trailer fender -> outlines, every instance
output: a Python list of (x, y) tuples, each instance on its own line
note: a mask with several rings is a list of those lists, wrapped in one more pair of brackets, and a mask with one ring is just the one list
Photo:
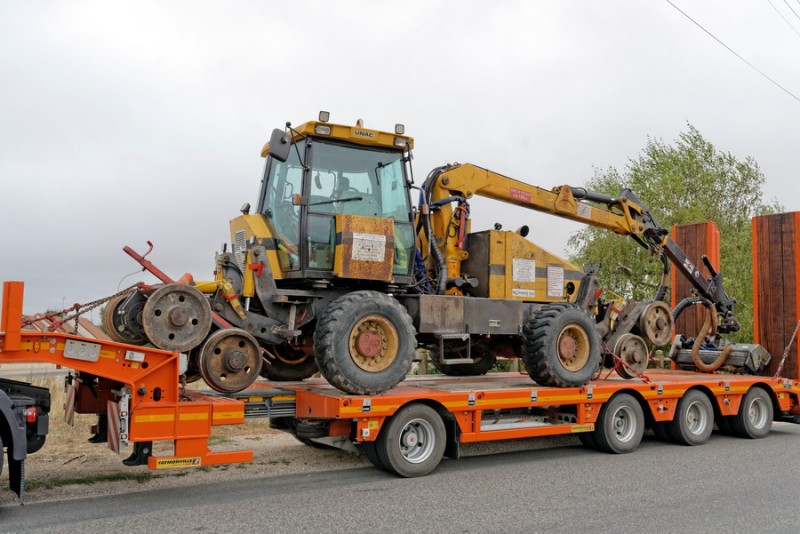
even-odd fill
[(27, 453), (27, 446), (26, 429), (23, 414), (19, 412), (24, 408), (17, 407), (6, 395), (0, 393), (0, 435), (2, 439), (3, 446), (8, 447), (8, 456), (9, 460), (23, 461), (26, 457)]

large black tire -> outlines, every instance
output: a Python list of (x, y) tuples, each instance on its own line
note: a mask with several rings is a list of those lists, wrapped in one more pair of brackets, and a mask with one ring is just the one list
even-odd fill
[(752, 387), (747, 393), (742, 401), (738, 414), (732, 417), (730, 421), (733, 434), (739, 437), (754, 439), (761, 438), (769, 434), (772, 426), (774, 411), (772, 401), (768, 393), (763, 389), (759, 387)]
[(299, 381), (310, 377), (319, 370), (316, 362), (313, 356), (305, 354), (303, 351), (286, 346), (278, 345), (269, 345), (266, 349), (268, 354), (260, 372), (261, 376), (269, 380), (278, 381)]
[(446, 429), (441, 416), (431, 407), (418, 403), (413, 403), (402, 408), (385, 423), (379, 434), (376, 444), (376, 450), (381, 466), (391, 472), (404, 477), (414, 477), (425, 476), (435, 469), (441, 461), (446, 445)]
[[(477, 376), (486, 374), (492, 368), (496, 361), (496, 357), (483, 347), (472, 351), (472, 356), (475, 362), (466, 364), (443, 364), (438, 361), (438, 354), (432, 352), (432, 357), (431, 362), (437, 370), (446, 375), (453, 376)], [(466, 355), (466, 349), (462, 352)]]
[(596, 450), (598, 449), (598, 447), (595, 439), (594, 432), (581, 432), (577, 434), (577, 435), (583, 446), (589, 449)]
[(666, 430), (671, 440), (679, 444), (692, 446), (702, 444), (708, 441), (713, 430), (714, 420), (714, 411), (710, 400), (705, 394), (697, 390), (690, 390), (679, 400), (674, 419), (666, 424)]
[(359, 452), (364, 454), (371, 463), (376, 467), (384, 471), (391, 472), (393, 471), (384, 465), (379, 456), (377, 451), (376, 442), (372, 441), (373, 442), (364, 442), (358, 445)]
[(607, 452), (616, 454), (627, 453), (636, 449), (640, 443), (644, 432), (645, 420), (642, 408), (636, 399), (627, 393), (618, 393), (609, 400), (602, 408), (598, 416), (594, 436), (598, 449)]
[(599, 367), (601, 358), (600, 338), (595, 321), (577, 308), (568, 304), (558, 303), (545, 306), (527, 321), (523, 330), (523, 349), (522, 353), (526, 368), (532, 379), (543, 386), (566, 387), (580, 386), (589, 382)]
[(361, 395), (380, 394), (400, 383), (410, 371), (416, 346), (415, 332), (411, 318), (403, 306), (392, 297), (375, 291), (356, 291), (336, 299), (329, 305), (314, 334), (314, 349), (317, 364), (321, 373), (331, 384), (344, 392)]

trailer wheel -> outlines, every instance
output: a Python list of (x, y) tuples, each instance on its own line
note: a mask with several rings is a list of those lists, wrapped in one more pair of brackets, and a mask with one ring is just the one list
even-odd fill
[(364, 454), (371, 463), (376, 467), (384, 471), (393, 472), (388, 467), (384, 465), (379, 456), (377, 450), (376, 441), (366, 442), (361, 443), (358, 447), (360, 452)]
[(773, 419), (773, 408), (772, 401), (768, 394), (760, 387), (752, 387), (745, 396), (740, 407), (739, 413), (730, 419), (732, 433), (739, 437), (754, 439), (766, 436), (771, 430)]
[(594, 437), (599, 449), (606, 452), (618, 454), (631, 452), (637, 448), (643, 436), (645, 420), (642, 408), (634, 397), (626, 393), (619, 393), (606, 403), (602, 408), (599, 414)]
[(674, 419), (666, 424), (666, 429), (671, 440), (677, 443), (690, 446), (704, 444), (709, 438), (713, 430), (714, 416), (713, 407), (708, 397), (698, 390), (689, 390), (679, 401)]
[(526, 369), (533, 380), (544, 386), (571, 387), (584, 385), (590, 380), (599, 366), (601, 358), (600, 339), (596, 324), (587, 314), (572, 306), (559, 303), (545, 306), (527, 321), (523, 331), (523, 357)]
[(589, 449), (595, 450), (599, 449), (594, 435), (594, 431), (591, 432), (582, 432), (577, 434), (580, 441), (583, 446)]
[(435, 469), (442, 459), (446, 443), (446, 430), (443, 420), (433, 408), (423, 404), (416, 403), (405, 406), (389, 419), (380, 433), (376, 442), (376, 447), (379, 460), (387, 470), (403, 477), (417, 477), (426, 475)]
[(335, 300), (329, 305), (314, 334), (314, 348), (316, 360), (321, 373), (332, 385), (348, 393), (364, 395), (381, 393), (400, 383), (410, 371), (416, 346), (415, 332), (411, 318), (403, 306), (392, 297), (375, 291), (355, 291)]
[(734, 416), (718, 416), (715, 421), (719, 430), (722, 434), (730, 436), (734, 435), (731, 421)]

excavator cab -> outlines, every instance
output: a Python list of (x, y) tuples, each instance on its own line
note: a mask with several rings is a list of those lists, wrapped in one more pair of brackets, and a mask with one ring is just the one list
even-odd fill
[(408, 153), (412, 140), (405, 136), (318, 121), (304, 124), (295, 129), (276, 130), (262, 153), (267, 159), (255, 217), (261, 217), (261, 224), (248, 220), (249, 214), (232, 221), (234, 252), (243, 269), (248, 239), (265, 239), (275, 278), (287, 287), (331, 285), (351, 286), (362, 281), (402, 285), (410, 284), (415, 245), (409, 192)]

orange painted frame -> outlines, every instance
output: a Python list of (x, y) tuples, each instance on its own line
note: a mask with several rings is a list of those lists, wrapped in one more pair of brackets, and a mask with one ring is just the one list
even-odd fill
[(22, 282), (4, 282), (0, 342), (0, 363), (40, 362), (52, 363), (66, 368), (118, 382), (120, 389), (125, 388), (130, 396), (129, 441), (134, 442), (169, 440), (174, 441), (174, 457), (150, 457), (148, 465), (152, 468), (160, 467), (165, 459), (178, 460), (189, 459), (188, 465), (206, 465), (252, 461), (252, 451), (240, 451), (217, 453), (210, 451), (207, 447), (212, 425), (244, 423), (244, 404), (240, 401), (189, 393), (189, 401), (181, 400), (179, 355), (173, 352), (81, 337), (68, 334), (21, 330), (24, 286)]

